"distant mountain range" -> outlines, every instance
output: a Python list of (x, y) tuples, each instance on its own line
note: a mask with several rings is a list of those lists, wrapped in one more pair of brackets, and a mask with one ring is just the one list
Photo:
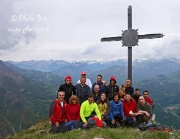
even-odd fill
[[(23, 69), (34, 70), (40, 71), (47, 72), (47, 71), (60, 76), (64, 77), (68, 75), (72, 76), (74, 83), (76, 83), (78, 79), (79, 81), (81, 71), (86, 71), (87, 73), (87, 77), (91, 79), (92, 83), (96, 81), (96, 77), (99, 73), (103, 75), (103, 79), (107, 81), (108, 84), (109, 82), (110, 76), (114, 75), (116, 77), (118, 85), (119, 85), (123, 84), (127, 77), (127, 61), (123, 59), (118, 59), (120, 60), (112, 61), (106, 61), (108, 62), (103, 61), (97, 62), (99, 61), (91, 61), (69, 62), (61, 60), (39, 61), (34, 61), (14, 62), (10, 62), (18, 67)], [(140, 80), (151, 78), (158, 74), (161, 74), (168, 75), (175, 71), (180, 70), (180, 64), (178, 60), (174, 59), (162, 59), (160, 60), (134, 60), (133, 63), (133, 82), (142, 81)]]

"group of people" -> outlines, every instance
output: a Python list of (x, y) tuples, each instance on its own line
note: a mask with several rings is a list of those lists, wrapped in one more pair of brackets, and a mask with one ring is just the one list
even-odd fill
[(119, 124), (120, 126), (129, 125), (134, 127), (142, 123), (147, 126), (151, 124), (150, 120), (152, 117), (152, 108), (153, 104), (152, 100), (149, 96), (149, 93), (146, 89), (143, 93), (143, 95), (140, 94), (140, 89), (136, 88), (134, 93), (134, 89), (131, 86), (131, 81), (128, 79), (126, 80), (125, 85), (120, 86), (120, 87), (116, 85), (116, 78), (113, 76), (110, 77), (110, 83), (106, 87), (106, 82), (102, 80), (102, 75), (97, 75), (97, 81), (92, 85), (91, 81), (86, 78), (86, 72), (82, 72), (79, 80), (76, 85), (72, 85), (72, 80), (70, 76), (65, 76), (65, 83), (60, 86), (57, 93), (57, 99), (53, 101), (50, 105), (49, 112), (49, 118), (51, 122), (51, 130), (53, 133), (62, 132), (68, 131), (77, 128), (90, 128), (94, 124), (99, 127), (115, 127)]

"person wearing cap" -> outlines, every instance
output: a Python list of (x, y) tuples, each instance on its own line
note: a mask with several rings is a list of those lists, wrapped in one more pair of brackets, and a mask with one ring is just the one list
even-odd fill
[(66, 76), (65, 79), (65, 83), (61, 85), (60, 86), (58, 90), (58, 93), (60, 91), (64, 91), (65, 92), (65, 96), (64, 100), (68, 103), (70, 98), (72, 95), (76, 95), (76, 90), (75, 92), (76, 89), (74, 85), (72, 85), (71, 81), (72, 83), (72, 80), (70, 76)]
[[(90, 90), (92, 88), (92, 84), (90, 79), (87, 78), (86, 77), (86, 72), (81, 72), (80, 76), (86, 78), (86, 80), (86, 83), (84, 83), (90, 87)], [(77, 83), (77, 84), (80, 83), (80, 79)]]
[(119, 88), (116, 84), (116, 80), (114, 76), (111, 76), (110, 80), (110, 84), (107, 86), (105, 91), (106, 95), (109, 100), (109, 101), (113, 100), (113, 95), (115, 92), (119, 92)]

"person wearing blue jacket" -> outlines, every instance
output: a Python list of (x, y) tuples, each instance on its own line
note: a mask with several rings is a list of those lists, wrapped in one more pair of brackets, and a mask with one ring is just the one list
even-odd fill
[(123, 105), (121, 101), (120, 100), (119, 94), (117, 91), (115, 94), (114, 92), (113, 100), (110, 101), (110, 110), (111, 124), (113, 125), (117, 125), (116, 122), (117, 119), (121, 124), (123, 122), (124, 114)]
[(99, 85), (100, 89), (100, 93), (101, 93), (105, 92), (106, 86), (107, 85), (103, 85), (102, 79), (102, 75), (98, 74), (100, 75), (97, 75), (97, 81), (93, 84), (92, 88), (92, 92), (94, 92), (94, 89), (95, 85)]

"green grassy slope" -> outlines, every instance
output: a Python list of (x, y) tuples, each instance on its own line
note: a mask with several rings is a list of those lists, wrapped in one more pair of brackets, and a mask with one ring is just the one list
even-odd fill
[(113, 128), (107, 128), (103, 129), (99, 128), (94, 128), (87, 130), (79, 129), (64, 133), (59, 133), (55, 134), (49, 133), (50, 128), (50, 124), (48, 120), (45, 120), (40, 122), (26, 130), (19, 132), (17, 135), (13, 136), (8, 136), (7, 139), (51, 139), (91, 139), (95, 138), (114, 139), (170, 139), (176, 139), (180, 138), (180, 131), (173, 131), (172, 134), (164, 132), (143, 132), (136, 128), (130, 128), (126, 127), (122, 128), (123, 127)]

